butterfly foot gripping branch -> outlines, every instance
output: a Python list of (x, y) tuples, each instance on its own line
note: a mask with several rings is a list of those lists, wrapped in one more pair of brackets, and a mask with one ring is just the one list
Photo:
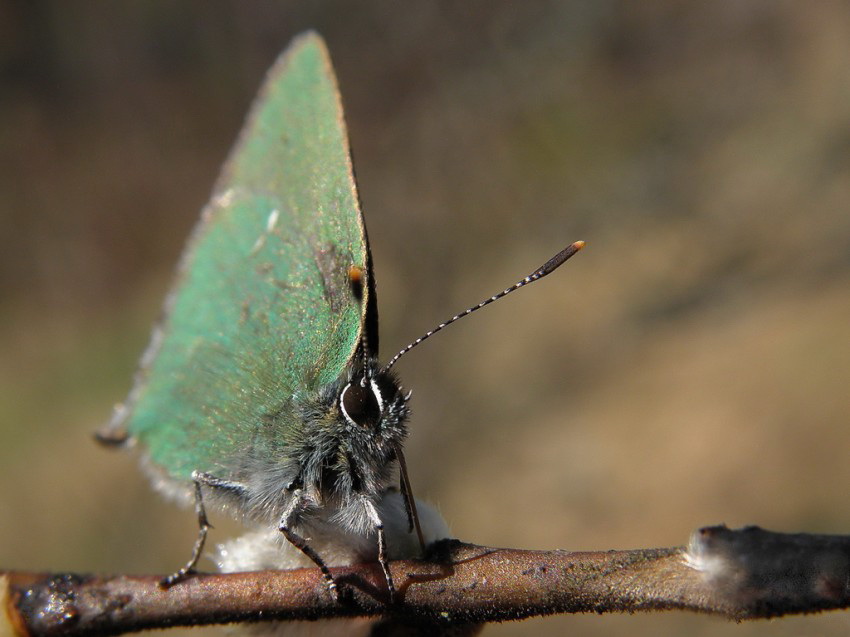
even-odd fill
[(336, 601), (340, 602), (340, 595), (339, 588), (324, 560), (309, 544), (304, 537), (293, 530), (298, 519), (309, 503), (305, 497), (302, 488), (298, 487), (291, 491), (290, 502), (281, 517), (278, 529), (289, 542), (315, 563), (320, 569), (329, 591)]
[(216, 480), (213, 476), (195, 471), (192, 475), (194, 486), (194, 499), (195, 509), (199, 530), (189, 561), (177, 571), (167, 576), (160, 581), (160, 587), (166, 589), (186, 579), (189, 575), (194, 573), (203, 551), (209, 530), (213, 528), (208, 519), (203, 501), (202, 486)]

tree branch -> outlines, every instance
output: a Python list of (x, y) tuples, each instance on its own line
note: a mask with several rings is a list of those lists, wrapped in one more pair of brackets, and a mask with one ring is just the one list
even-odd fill
[(753, 526), (734, 531), (718, 525), (695, 531), (687, 547), (599, 552), (535, 551), (490, 548), (453, 541), (437, 542), (424, 561), (397, 561), (390, 565), (400, 601), (388, 606), (383, 574), (377, 564), (332, 569), (345, 597), (341, 604), (333, 601), (318, 569), (193, 576), (166, 591), (158, 587), (159, 576), (126, 576), (104, 577), (68, 574), (0, 573), (0, 599), (6, 609), (5, 628), (0, 620), (0, 634), (11, 626), (12, 634), (43, 635), (108, 635), (154, 628), (233, 622), (363, 616), (382, 616), (390, 626), (409, 635), (451, 630), (451, 634), (470, 634), (478, 623), (558, 613), (667, 610), (678, 609), (717, 614), (737, 620), (761, 618), (850, 607), (850, 536), (772, 533)]

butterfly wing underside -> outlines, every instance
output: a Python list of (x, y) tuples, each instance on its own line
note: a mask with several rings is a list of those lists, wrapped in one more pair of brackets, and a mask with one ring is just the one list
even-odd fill
[[(166, 313), (145, 355), (126, 406), (117, 413), (115, 427), (122, 427), (144, 448), (149, 460), (173, 479), (188, 480), (193, 470), (217, 472), (248, 446), (263, 440), (262, 429), (269, 414), (281, 414), (297, 392), (311, 392), (339, 377), (355, 355), (365, 323), (367, 306), (375, 306), (373, 281), (354, 291), (349, 273), (352, 265), (367, 278), (372, 275), (363, 221), (358, 202), (340, 99), (326, 46), (318, 35), (309, 33), (297, 38), (272, 68), (183, 257), (175, 286), (166, 304)], [(273, 443), (286, 445), (285, 434)]]

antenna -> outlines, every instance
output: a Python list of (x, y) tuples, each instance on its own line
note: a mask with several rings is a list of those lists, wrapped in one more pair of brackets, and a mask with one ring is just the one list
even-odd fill
[(555, 271), (561, 265), (585, 246), (585, 241), (576, 241), (559, 252), (539, 268), (513, 285), (483, 301), (477, 305), (469, 308), (437, 326), (406, 346), (393, 356), (383, 368), (383, 372), (390, 370), (399, 359), (409, 351), (434, 334), (458, 320), (480, 309), (518, 289), (536, 281)]

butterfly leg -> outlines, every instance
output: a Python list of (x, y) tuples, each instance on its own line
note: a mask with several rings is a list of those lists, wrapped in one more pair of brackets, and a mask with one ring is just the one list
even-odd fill
[(168, 588), (183, 580), (194, 571), (202, 553), (208, 532), (212, 526), (208, 520), (203, 502), (202, 486), (206, 486), (230, 491), (236, 493), (242, 493), (244, 489), (243, 485), (222, 480), (204, 472), (194, 471), (192, 475), (194, 486), (195, 508), (199, 529), (199, 533), (194, 545), (191, 557), (187, 563), (176, 572), (160, 580), (160, 587)]
[(307, 507), (309, 503), (301, 488), (295, 488), (291, 493), (292, 497), (281, 517), (279, 525), (279, 530), (291, 544), (301, 551), (320, 568), (330, 592), (336, 601), (340, 601), (339, 589), (333, 577), (323, 559), (307, 542), (303, 537), (292, 530), (299, 517)]
[(362, 500), (365, 510), (377, 533), (378, 539), (378, 560), (384, 574), (387, 583), (389, 598), (391, 603), (395, 602), (396, 592), (389, 566), (387, 555), (387, 547), (384, 526), (376, 507), (371, 499), (364, 496)]
[(395, 445), (394, 450), (399, 467), (400, 483), (400, 489), (408, 519), (409, 532), (416, 531), (422, 553), (425, 553), (426, 545), (422, 531), (416, 507), (415, 497), (413, 495), (407, 472), (405, 459), (400, 445)]

